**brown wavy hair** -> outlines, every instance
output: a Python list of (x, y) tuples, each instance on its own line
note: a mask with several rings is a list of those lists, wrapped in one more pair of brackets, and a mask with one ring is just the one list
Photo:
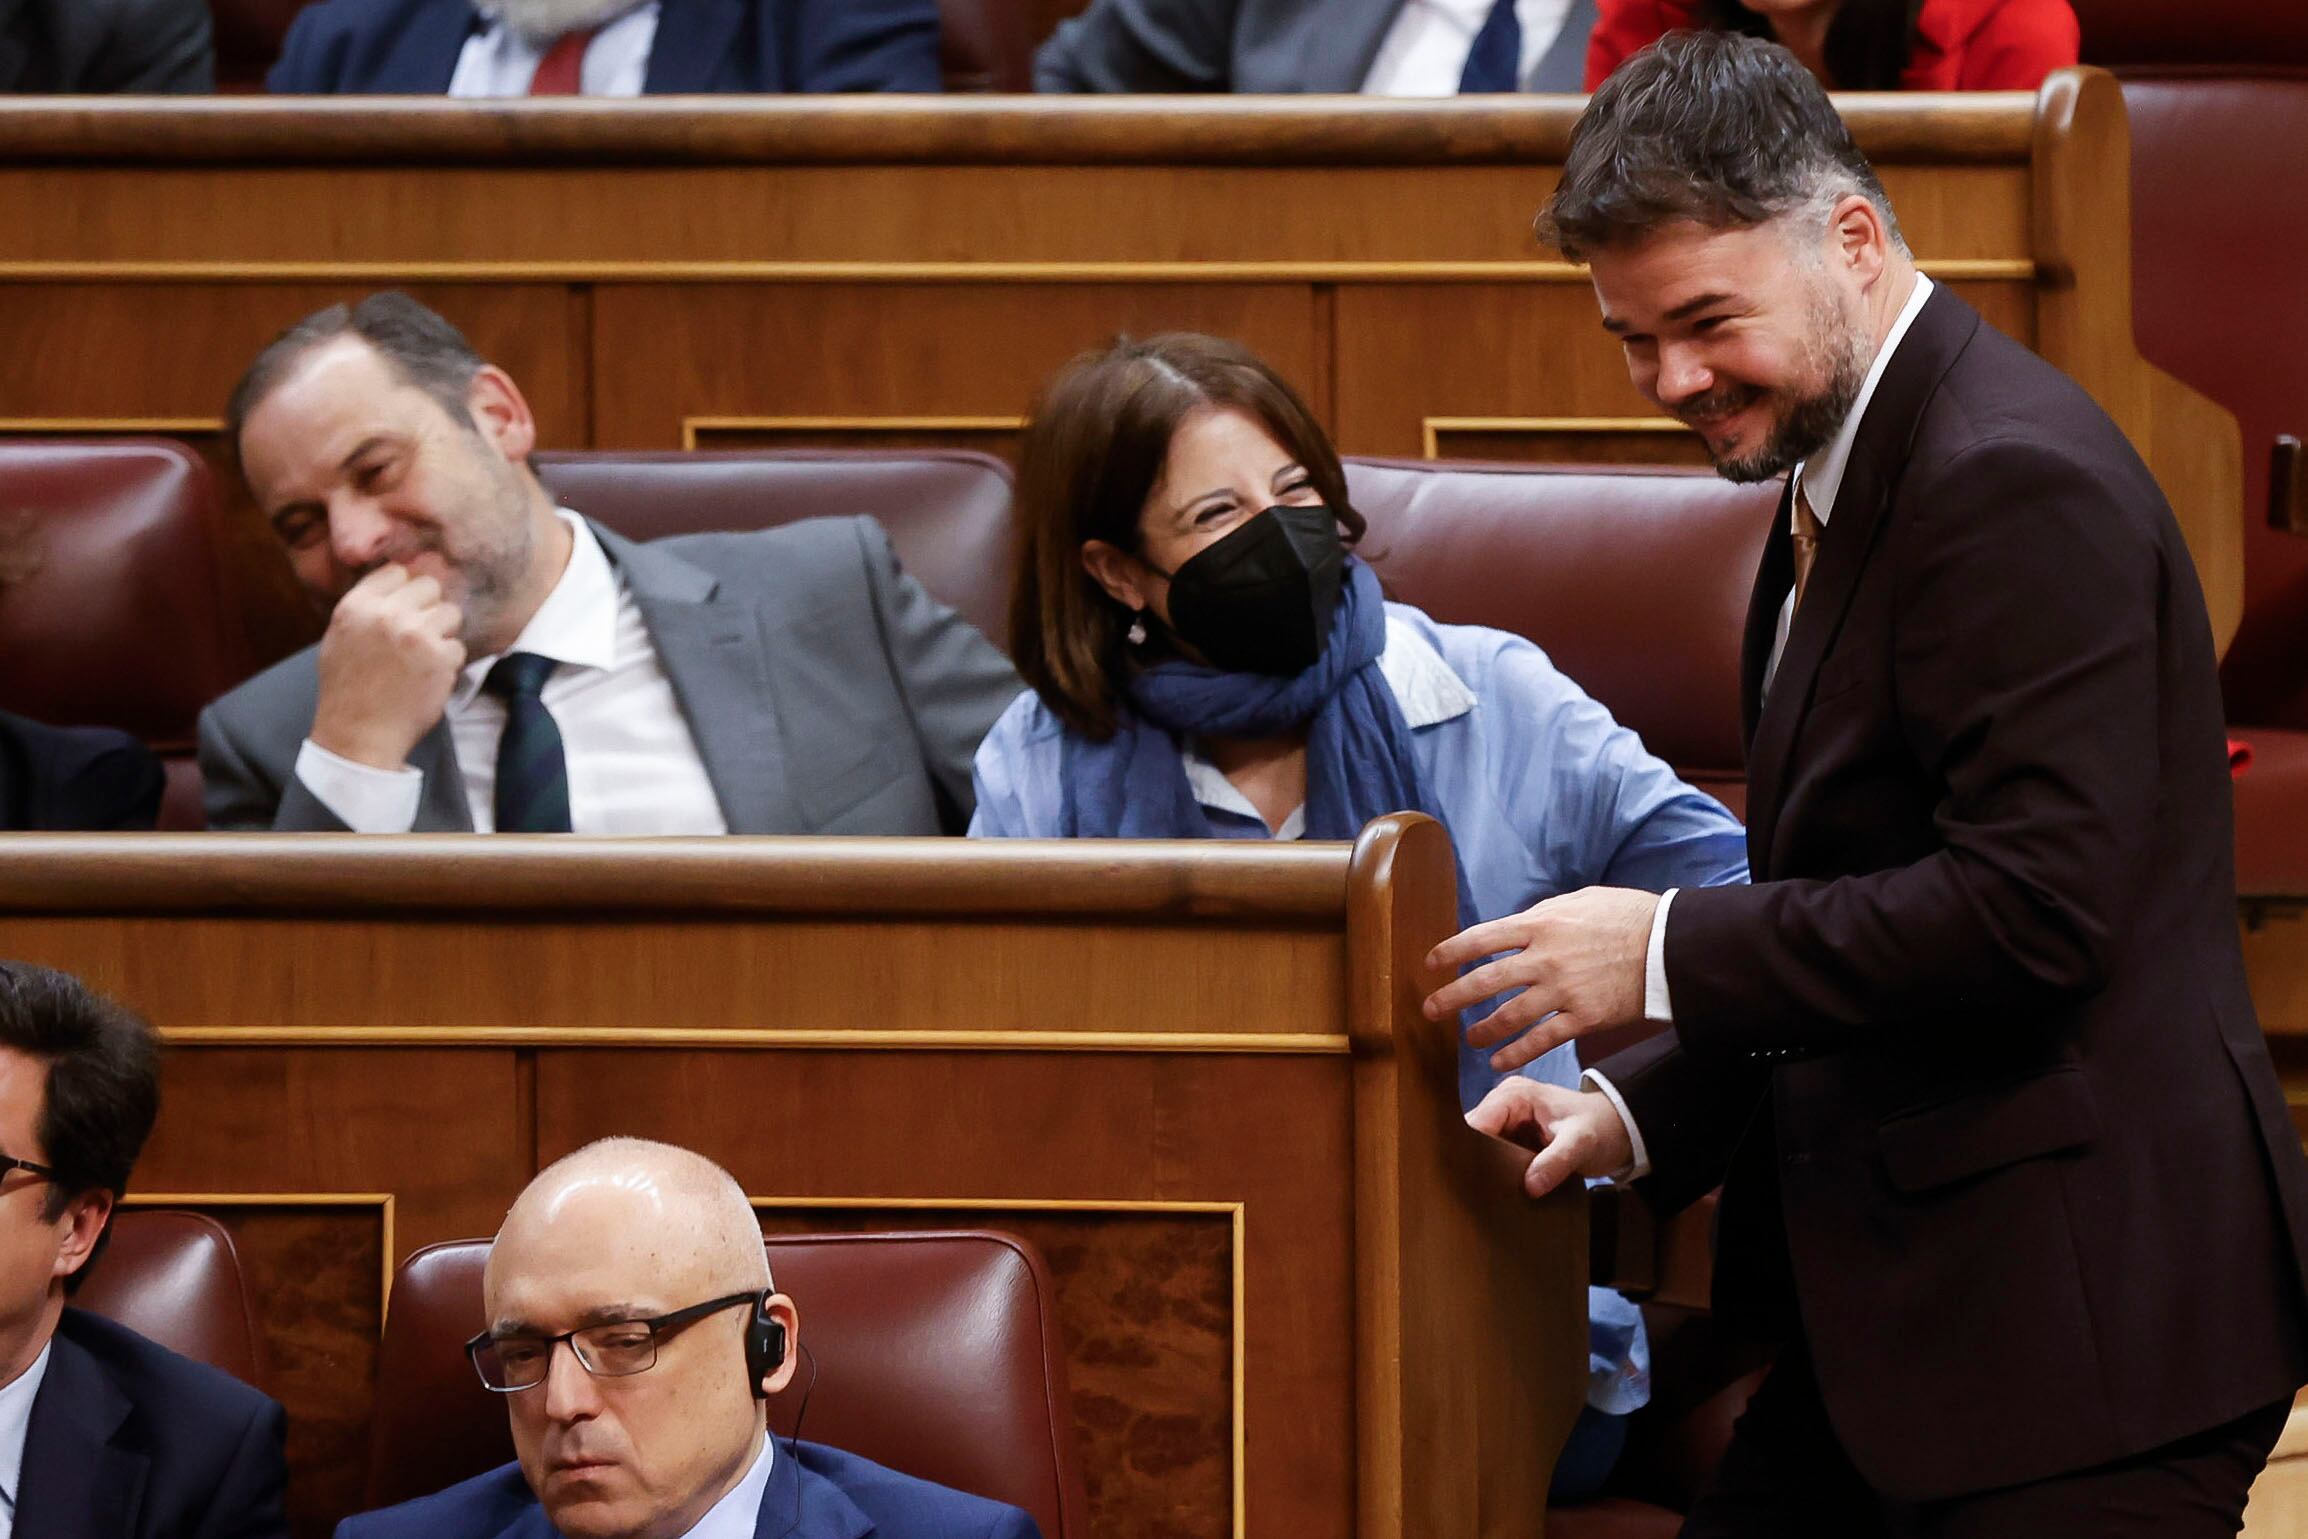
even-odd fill
[(1306, 403), (1280, 375), (1240, 344), (1202, 334), (1177, 332), (1135, 340), (1126, 337), (1073, 359), (1045, 388), (1023, 441), (1015, 502), (1018, 531), (1010, 627), (1011, 657), (1024, 680), (1067, 727), (1097, 742), (1112, 736), (1128, 659), (1124, 638), (1133, 616), (1090, 577), (1080, 558), (1084, 544), (1098, 539), (1135, 554), (1141, 542), (1139, 521), (1181, 421), (1200, 407), (1234, 408), (1261, 424), (1306, 473), (1350, 545), (1362, 538), (1366, 523), (1352, 508), (1338, 455)]

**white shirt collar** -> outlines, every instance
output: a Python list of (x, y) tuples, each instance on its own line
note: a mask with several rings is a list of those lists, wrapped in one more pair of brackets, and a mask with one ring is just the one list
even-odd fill
[(1859, 429), (1871, 399), (1890, 360), (1928, 298), (1934, 284), (1919, 271), (1911, 293), (1873, 361), (1851, 409), (1832, 440), (1816, 454), (1795, 466), (1794, 477), (1822, 526), (1829, 520)]
[[(572, 532), (572, 546), (565, 570), (541, 606), (506, 652), (525, 652), (547, 656), (564, 665), (607, 669), (617, 661), (618, 577), (587, 521), (564, 507), (555, 514)], [(499, 653), (467, 663), (449, 702), (454, 710), (470, 704), (496, 661), (507, 653)]]
[(754, 1539), (759, 1519), (761, 1505), (773, 1470), (775, 1436), (764, 1435), (759, 1453), (745, 1474), (681, 1539)]
[(20, 1488), (22, 1464), (30, 1416), (48, 1365), (53, 1345), (52, 1340), (41, 1351), (30, 1368), (0, 1390), (0, 1505), (4, 1505), (12, 1521)]
[[(1387, 618), (1387, 640), (1378, 661), (1381, 672), (1402, 711), (1407, 725), (1414, 730), (1456, 718), (1474, 708), (1475, 694), (1441, 656), (1411, 625), (1391, 614)], [(1204, 806), (1262, 820), (1262, 815), (1219, 769), (1189, 743), (1182, 748), (1182, 763), (1192, 795)], [(1304, 837), (1304, 806), (1293, 810), (1273, 836), (1280, 842)]]

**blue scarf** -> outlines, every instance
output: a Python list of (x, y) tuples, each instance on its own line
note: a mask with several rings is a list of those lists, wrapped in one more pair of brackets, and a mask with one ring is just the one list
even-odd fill
[[(1419, 771), (1409, 726), (1377, 662), (1386, 642), (1386, 611), (1378, 580), (1368, 566), (1350, 556), (1326, 645), (1313, 666), (1293, 677), (1226, 672), (1184, 661), (1162, 662), (1135, 675), (1113, 737), (1098, 744), (1067, 733), (1061, 750), (1062, 836), (1158, 839), (1209, 837), (1209, 821), (1187, 782), (1181, 737), (1258, 738), (1307, 729), (1305, 831), (1310, 839), (1352, 841), (1368, 821), (1385, 813), (1415, 809), (1448, 823)], [(1461, 924), (1476, 922), (1463, 873), (1458, 878)]]

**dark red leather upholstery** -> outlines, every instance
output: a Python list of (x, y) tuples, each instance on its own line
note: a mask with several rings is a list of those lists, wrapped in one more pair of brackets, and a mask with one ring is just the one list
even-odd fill
[[(2308, 17), (2299, 6), (2235, 0), (2172, 5), (2160, 0), (2081, 0), (2085, 60), (2117, 68), (2123, 80), (2133, 139), (2135, 321), (2142, 353), (2237, 414), (2244, 449), (2245, 611), (2223, 666), (2222, 682), (2233, 733), (2257, 744), (2275, 728), (2308, 729), (2308, 540), (2268, 527), (2271, 450), (2279, 434), (2308, 435), (2308, 305), (2302, 304), (2299, 253), (2308, 247), (2308, 200), (2292, 194), (2308, 132)], [(2308, 798), (2277, 814), (2269, 800), (2291, 782), (2256, 767), (2258, 786), (2239, 785), (2239, 885), (2245, 892), (2308, 895), (2308, 843), (2288, 831), (2308, 824)], [(2280, 835), (2264, 839), (2245, 836), (2245, 819)]]
[(947, 93), (1028, 93), (1032, 91), (1031, 66), (1034, 42), (1022, 0), (939, 0), (941, 35), (941, 68)]
[(293, 16), (312, 0), (209, 0), (214, 29), (218, 90), (227, 93), (262, 93), (266, 75), (278, 56)]
[(927, 449), (898, 451), (819, 450), (671, 452), (585, 451), (539, 454), (535, 465), (551, 490), (569, 506), (638, 541), (701, 531), (760, 529), (815, 516), (868, 513), (886, 528), (901, 562), (932, 594), (954, 608), (999, 646), (1007, 633), (1011, 476), (1003, 461), (972, 451)]
[(242, 616), (230, 612), (219, 555), (223, 534), (211, 476), (203, 462), (182, 444), (162, 439), (26, 440), (0, 444), (0, 675), (0, 707), (52, 724), (113, 726), (141, 737), (162, 755), (169, 777), (163, 827), (199, 827), (199, 788), (192, 753), (199, 709), (255, 669)]
[[(800, 1433), (917, 1476), (1024, 1507), (1050, 1539), (1087, 1539), (1088, 1531), (1052, 1286), (1038, 1254), (1021, 1239), (993, 1232), (914, 1233), (772, 1238), (767, 1242), (776, 1285), (795, 1299), (808, 1357), (792, 1388), (771, 1403), (772, 1425), (789, 1435), (806, 1385), (808, 1414)], [(482, 1323), (481, 1282), (488, 1242), (475, 1240), (433, 1245), (407, 1258), (396, 1278), (380, 1353), (367, 1496), (373, 1506), (410, 1499), (490, 1468), (513, 1456), (504, 1403), (479, 1385), (461, 1345)]]
[(1776, 500), (1776, 486), (1734, 486), (1707, 472), (1358, 459), (1347, 463), (1351, 496), (1370, 524), (1362, 549), (1395, 597), (1424, 609), (1438, 621), (1491, 626), (1531, 638), (1565, 672), (1688, 778), (1738, 810), (1745, 800), (1738, 657), (1750, 588)]
[[(2253, 751), (2252, 762), (2235, 784), (2239, 892), (2248, 897), (2300, 898), (2308, 895), (2308, 731), (2259, 728), (2242, 730)], [(2308, 667), (2308, 654), (2303, 654), (2302, 667)]]
[(2230, 74), (2240, 66), (2308, 65), (2308, 20), (2297, 5), (2268, 0), (2072, 0), (2081, 28), (2081, 62), (2120, 71), (2206, 66)]
[(230, 1235), (216, 1220), (199, 1213), (157, 1209), (135, 1209), (116, 1212), (109, 1241), (71, 1302), (126, 1326), (177, 1353), (211, 1365), (251, 1385), (263, 1386), (262, 1359), (238, 1254)]

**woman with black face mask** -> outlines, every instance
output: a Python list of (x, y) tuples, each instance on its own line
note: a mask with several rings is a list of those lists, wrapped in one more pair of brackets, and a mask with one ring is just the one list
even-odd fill
[[(1373, 572), (1350, 552), (1364, 531), (1335, 452), (1297, 394), (1246, 349), (1209, 337), (1174, 333), (1077, 358), (1046, 390), (1023, 446), (1017, 500), (1020, 539), (1011, 630), (1011, 656), (1030, 687), (992, 729), (977, 754), (975, 836), (1352, 839), (1371, 818), (1402, 809), (1429, 812), (1453, 834), (1462, 921), (1503, 917), (1559, 893), (1598, 883), (1659, 889), (1745, 880), (1744, 831), (1723, 807), (1683, 782), (1524, 639), (1489, 629), (1439, 625), (1412, 607), (1385, 602)], [(1556, 1470), (1558, 1495), (1590, 1493), (1617, 1455), (1625, 1414), (1648, 1397), (1647, 1354), (1636, 1310), (1614, 1293), (1592, 1292), (1590, 1406)], [(1481, 1052), (1461, 1045), (1460, 1096), (1471, 1107), (1501, 1076)], [(1576, 1052), (1565, 1047), (1520, 1071), (1553, 1084), (1577, 1084)]]

